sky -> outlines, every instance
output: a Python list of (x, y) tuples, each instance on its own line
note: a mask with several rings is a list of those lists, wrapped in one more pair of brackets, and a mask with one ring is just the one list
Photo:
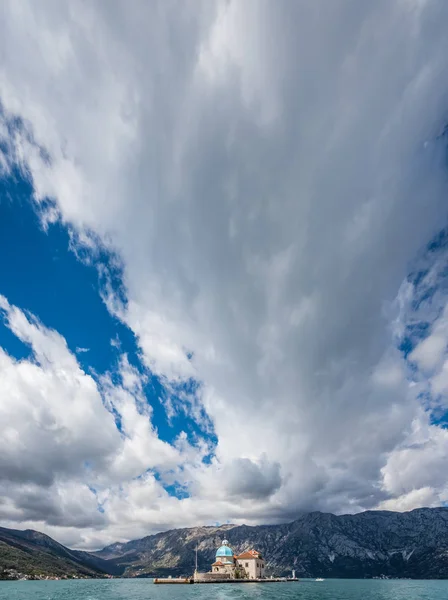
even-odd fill
[(94, 549), (176, 527), (223, 523), (252, 524), (287, 522), (310, 510), (351, 513), (372, 509), (404, 510), (448, 504), (448, 232), (447, 225), (448, 171), (448, 4), (445, 0), (309, 1), (270, 0), (132, 0), (2, 0), (0, 18), (0, 526), (37, 529), (74, 548)]

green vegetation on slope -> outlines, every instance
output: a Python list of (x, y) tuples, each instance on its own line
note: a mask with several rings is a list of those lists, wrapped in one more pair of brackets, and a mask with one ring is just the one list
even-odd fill
[(32, 551), (26, 551), (7, 544), (4, 542), (0, 541), (0, 579), (10, 579), (12, 573), (34, 577), (89, 577), (99, 575), (90, 569), (83, 568), (63, 558), (51, 555), (45, 552), (36, 550)]
[(86, 552), (69, 549), (42, 533), (32, 530), (15, 530), (0, 527), (0, 578), (6, 579), (60, 577), (104, 577), (108, 574), (113, 575), (120, 574), (120, 569), (108, 561)]

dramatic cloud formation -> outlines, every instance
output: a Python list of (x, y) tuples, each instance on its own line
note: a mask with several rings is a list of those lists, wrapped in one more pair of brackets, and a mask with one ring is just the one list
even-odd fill
[[(301, 510), (355, 511), (378, 506), (400, 510), (443, 503), (448, 496), (443, 466), (448, 452), (448, 437), (440, 422), (448, 390), (446, 293), (440, 280), (445, 246), (427, 260), (425, 277), (410, 279), (410, 270), (424, 248), (446, 223), (446, 139), (442, 134), (447, 121), (448, 5), (445, 1), (304, 2), (250, 0), (213, 2), (67, 2), (3, 1), (0, 25), (0, 98), (3, 108), (0, 139), (5, 150), (0, 166), (5, 173), (18, 163), (31, 177), (38, 209), (46, 227), (59, 219), (72, 232), (73, 250), (92, 257), (107, 248), (119, 262), (123, 280), (117, 289), (116, 274), (100, 269), (107, 308), (136, 334), (146, 375), (134, 369), (122, 355), (119, 384), (108, 374), (96, 377), (83, 372), (62, 338), (1, 300), (11, 330), (33, 349), (35, 360), (18, 362), (3, 351), (1, 361), (3, 391), (0, 411), (8, 433), (0, 460), (3, 490), (0, 517), (8, 523), (27, 522), (51, 532), (66, 543), (91, 547), (170, 526), (208, 521), (267, 522), (293, 518)], [(168, 415), (183, 411), (196, 421), (200, 432), (194, 444), (181, 434), (173, 445), (159, 440), (142, 389), (143, 379), (152, 372), (164, 382)], [(427, 337), (409, 337), (409, 326), (425, 320)], [(166, 487), (175, 486), (185, 494), (168, 495)], [(212, 435), (218, 440), (209, 459)], [(402, 351), (405, 336), (413, 348)]]

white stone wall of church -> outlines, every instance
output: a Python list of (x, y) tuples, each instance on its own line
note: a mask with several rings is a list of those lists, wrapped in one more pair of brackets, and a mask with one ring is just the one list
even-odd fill
[(244, 568), (247, 574), (250, 579), (264, 578), (265, 574), (264, 559), (257, 559), (253, 558), (251, 559), (243, 559), (238, 561), (240, 565)]

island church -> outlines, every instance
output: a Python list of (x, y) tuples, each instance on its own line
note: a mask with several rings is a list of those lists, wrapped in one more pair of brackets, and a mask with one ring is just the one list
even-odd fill
[(259, 579), (265, 578), (265, 561), (262, 555), (256, 550), (248, 550), (237, 556), (230, 547), (227, 540), (223, 540), (222, 544), (216, 552), (215, 562), (212, 565), (212, 570), (208, 573), (195, 573), (195, 579)]

